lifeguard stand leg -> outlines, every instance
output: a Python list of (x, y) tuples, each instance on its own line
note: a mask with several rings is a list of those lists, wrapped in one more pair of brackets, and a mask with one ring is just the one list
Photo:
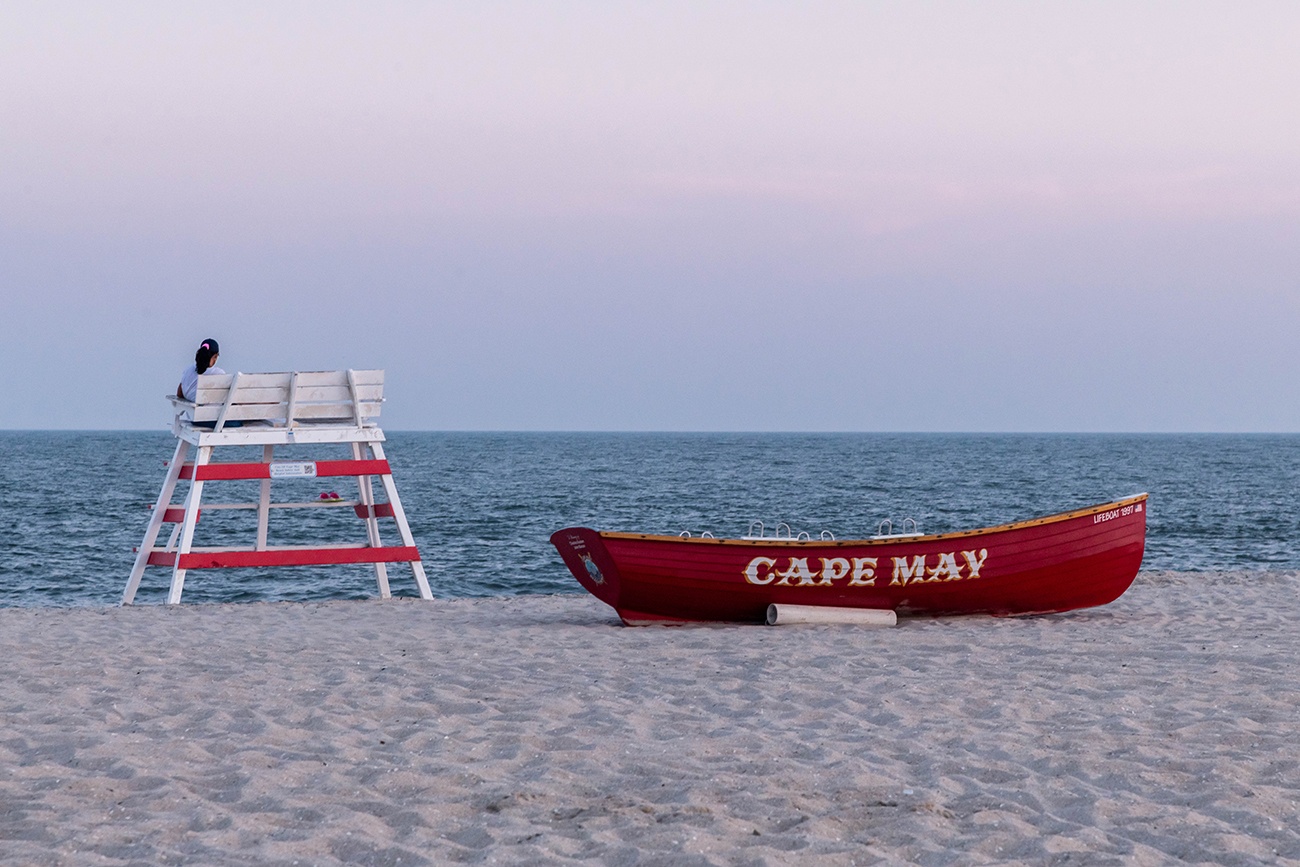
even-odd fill
[[(359, 491), (359, 500), (366, 509), (368, 516), (365, 521), (368, 541), (372, 548), (382, 547), (377, 518), (374, 512), (374, 499), (373, 488), (370, 475), (357, 476)], [(374, 563), (377, 583), (381, 598), (387, 599), (391, 597), (386, 563)], [(354, 460), (360, 460), (365, 457), (360, 443), (353, 442), (351, 446)]]
[(184, 440), (179, 440), (158, 498), (156, 502), (143, 540), (138, 550), (136, 558), (121, 600), (122, 605), (132, 604), (151, 552), (155, 544), (173, 495), (183, 462), (188, 452), (189, 444)]
[[(381, 475), (381, 481), (390, 504), (393, 509), (394, 517), (403, 545), (414, 548), (416, 544), (412, 535), (394, 482), (391, 474)], [(422, 563), (414, 559), (410, 564), (422, 599), (429, 600), (433, 598)], [(381, 443), (373, 442), (368, 445), (375, 459), (386, 460)]]
[[(269, 524), (269, 512), (271, 489), (271, 480), (269, 477), (260, 481), (255, 550), (260, 551), (266, 550)], [(263, 446), (263, 462), (269, 464), (273, 462), (274, 445), (268, 444)]]
[(199, 446), (194, 462), (194, 475), (186, 502), (185, 512), (168, 599), (168, 604), (178, 604), (181, 599), (186, 570), (181, 567), (182, 558), (190, 552), (204, 483), (198, 477), (198, 467), (208, 464), (212, 449), (212, 446)]

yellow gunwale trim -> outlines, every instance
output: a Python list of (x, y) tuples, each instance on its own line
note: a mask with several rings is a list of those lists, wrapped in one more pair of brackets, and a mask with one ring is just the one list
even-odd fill
[(780, 539), (737, 539), (598, 531), (600, 538), (715, 545), (782, 547), (794, 546), (823, 548), (852, 546), (856, 547), (906, 544), (989, 535), (1055, 523), (1105, 512), (1128, 505), (1146, 501), (1150, 494), (1142, 493), (1124, 499), (1057, 514), (979, 529), (936, 534), (860, 540)]

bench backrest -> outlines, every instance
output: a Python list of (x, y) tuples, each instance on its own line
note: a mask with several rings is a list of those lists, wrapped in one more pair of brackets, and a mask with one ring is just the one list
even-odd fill
[(292, 426), (301, 422), (350, 423), (359, 426), (372, 426), (380, 414), (383, 398), (384, 370), (343, 370), (333, 371), (270, 373), (204, 374), (199, 376), (195, 401), (192, 412), (193, 421), (223, 423), (233, 421), (261, 421), (277, 425)]

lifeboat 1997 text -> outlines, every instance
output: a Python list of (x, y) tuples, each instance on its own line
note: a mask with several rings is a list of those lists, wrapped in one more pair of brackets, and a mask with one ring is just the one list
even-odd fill
[[(814, 586), (829, 587), (844, 579), (848, 579), (843, 586), (876, 586), (878, 558), (872, 557), (803, 557), (773, 558), (760, 556), (752, 559), (744, 571), (746, 582), (757, 585)], [(892, 572), (889, 585), (910, 585), (923, 583), (977, 579), (988, 555), (987, 549), (935, 554), (935, 560), (925, 554), (908, 557), (892, 557)], [(810, 564), (810, 560), (819, 562), (815, 567)], [(784, 568), (778, 568), (784, 560)]]

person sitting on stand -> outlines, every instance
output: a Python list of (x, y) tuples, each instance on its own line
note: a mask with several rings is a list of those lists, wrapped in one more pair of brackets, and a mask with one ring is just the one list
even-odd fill
[(198, 380), (198, 376), (205, 373), (218, 374), (225, 374), (224, 369), (214, 366), (219, 356), (219, 347), (216, 340), (209, 338), (202, 343), (196, 353), (194, 363), (186, 367), (182, 372), (180, 382), (177, 388), (176, 397), (195, 403)]

